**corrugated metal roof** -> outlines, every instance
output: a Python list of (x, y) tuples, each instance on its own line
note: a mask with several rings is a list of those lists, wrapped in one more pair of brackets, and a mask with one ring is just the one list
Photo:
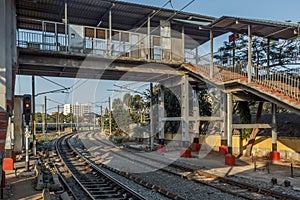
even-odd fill
[[(151, 19), (151, 26), (155, 27), (159, 26), (161, 20), (170, 20), (174, 17), (180, 20), (186, 20), (192, 17), (200, 20), (197, 21), (212, 22), (217, 18), (207, 16), (161, 8), (119, 1), (109, 0), (68, 0), (68, 22), (72, 24), (76, 24), (88, 26), (97, 26), (101, 20), (100, 27), (108, 28), (108, 10), (112, 8), (112, 20), (114, 29), (129, 30), (143, 26), (145, 27), (147, 18), (155, 13), (155, 14)], [(21, 18), (33, 18), (35, 19), (62, 22), (64, 18), (64, 6), (65, 4), (63, 0), (16, 0), (17, 5), (18, 25), (19, 28), (32, 28), (37, 29), (38, 27), (33, 22), (31, 25), (29, 21), (20, 21)], [(193, 24), (185, 24), (185, 33), (196, 39), (200, 44), (205, 42), (210, 38), (203, 37), (199, 38), (199, 29)], [(181, 33), (181, 27), (183, 22), (177, 21), (173, 21), (172, 29)], [(206, 33), (201, 33), (202, 35), (206, 35)]]
[(292, 22), (280, 21), (260, 19), (256, 19), (236, 17), (228, 16), (224, 16), (211, 23), (208, 27), (210, 28), (227, 30), (231, 32), (235, 32), (245, 34), (247, 34), (248, 30), (248, 25), (252, 25), (252, 34), (257, 36), (266, 37), (272, 39), (291, 39), (299, 37), (299, 28), (300, 24), (298, 23)]
[[(273, 39), (287, 39), (295, 37), (294, 30), (300, 25), (296, 23), (284, 22), (270, 20), (252, 19), (225, 16), (218, 19), (213, 17), (161, 8), (150, 6), (142, 5), (119, 1), (109, 0), (68, 0), (68, 22), (72, 24), (77, 24), (87, 26), (96, 26), (100, 23), (100, 27), (108, 28), (108, 10), (112, 8), (112, 20), (114, 29), (125, 30), (129, 30), (143, 26), (145, 27), (148, 16), (152, 16), (151, 23), (151, 27), (158, 27), (161, 20), (168, 20), (172, 21), (172, 30), (180, 32), (184, 24), (185, 30), (185, 34), (189, 36), (201, 44), (209, 40), (209, 33), (210, 29), (214, 29), (214, 38), (228, 32), (235, 32), (247, 34), (248, 25), (252, 25), (252, 31), (254, 35), (266, 37)], [(22, 21), (21, 18), (31, 18), (35, 19), (62, 22), (64, 18), (64, 0), (16, 0), (18, 28), (34, 29), (35, 30), (39, 29), (36, 23), (28, 21)], [(206, 27), (199, 31), (199, 26)], [(212, 24), (207, 25), (208, 22)]]

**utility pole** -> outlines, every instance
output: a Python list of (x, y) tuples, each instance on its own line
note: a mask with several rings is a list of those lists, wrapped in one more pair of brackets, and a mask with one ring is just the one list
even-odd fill
[(154, 137), (153, 139), (154, 133), (154, 122), (153, 107), (153, 85), (154, 84), (150, 83), (150, 135), (149, 139), (150, 145), (149, 143), (150, 147), (151, 152), (152, 151), (154, 147)]
[(73, 133), (73, 106), (74, 105), (70, 104), (70, 108), (71, 118), (70, 120), (71, 124), (71, 130)]
[(31, 133), (33, 137), (33, 155), (36, 156), (36, 128), (35, 111), (35, 77), (33, 74), (32, 79), (32, 126)]
[(102, 134), (104, 130), (104, 129), (103, 125), (104, 127), (103, 119), (103, 115), (102, 104), (100, 107), (100, 118), (101, 130)]
[(60, 107), (58, 104), (58, 111), (57, 116), (58, 114), (57, 119), (57, 124), (59, 136), (60, 136), (60, 130), (61, 132), (60, 127)]
[(44, 125), (45, 131), (46, 143), (48, 143), (48, 139), (47, 126), (47, 98), (48, 97), (44, 96), (44, 115), (45, 113), (44, 122), (45, 120)]
[(78, 105), (76, 112), (77, 110), (77, 114), (75, 111), (76, 117), (77, 131), (79, 131), (79, 107)]
[(112, 132), (112, 123), (111, 108), (111, 101), (110, 97), (108, 97), (109, 111), (109, 130), (111, 132), (109, 132), (111, 136)]
[(95, 132), (96, 122), (96, 120), (95, 122), (96, 118), (96, 113), (93, 113), (93, 129)]

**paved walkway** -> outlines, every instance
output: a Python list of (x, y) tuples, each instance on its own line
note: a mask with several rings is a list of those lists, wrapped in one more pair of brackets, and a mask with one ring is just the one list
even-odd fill
[(229, 175), (233, 175), (261, 181), (265, 182), (270, 183), (272, 178), (277, 178), (279, 184), (283, 184), (284, 180), (289, 180), (293, 188), (300, 191), (300, 165), (293, 163), (293, 177), (291, 177), (291, 163), (282, 161), (269, 162), (269, 172), (267, 167), (268, 163), (268, 160), (263, 158), (258, 158), (256, 162), (257, 168), (255, 172), (254, 167), (254, 163), (253, 158), (245, 157), (236, 158), (236, 166), (229, 166), (225, 165), (225, 159), (224, 155), (213, 151), (208, 153), (205, 157), (199, 157), (200, 154), (193, 153), (193, 158), (180, 158), (178, 162), (187, 162), (191, 164), (200, 168), (205, 167), (208, 171), (221, 176)]

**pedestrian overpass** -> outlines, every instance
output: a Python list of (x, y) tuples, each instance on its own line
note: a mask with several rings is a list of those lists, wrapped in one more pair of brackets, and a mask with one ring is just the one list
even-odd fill
[[(16, 74), (61, 77), (132, 81), (155, 82), (172, 86), (180, 86), (181, 111), (182, 115), (179, 119), (168, 118), (160, 114), (160, 127), (167, 120), (180, 120), (182, 124), (182, 142), (191, 143), (191, 137), (199, 134), (196, 130), (192, 135), (189, 131), (189, 122), (195, 122), (193, 126), (197, 126), (200, 120), (213, 120), (198, 114), (190, 115), (190, 110), (197, 110), (196, 105), (190, 104), (191, 93), (202, 88), (213, 87), (220, 89), (223, 95), (223, 115), (215, 120), (224, 120), (224, 132), (222, 138), (230, 148), (231, 144), (232, 129), (236, 127), (232, 122), (232, 100), (249, 101), (267, 101), (274, 104), (273, 114), (275, 115), (277, 105), (300, 114), (300, 107), (299, 50), (288, 58), (295, 67), (284, 70), (271, 67), (272, 61), (269, 55), (265, 66), (256, 65), (253, 61), (252, 37), (257, 36), (265, 38), (269, 41), (265, 47), (269, 50), (271, 40), (292, 40), (299, 37), (299, 23), (251, 19), (224, 16), (218, 19), (201, 15), (116, 1), (89, 0), (91, 1), (76, 0), (60, 1), (62, 0), (44, 1), (18, 0), (9, 2), (1, 0), (1, 26), (7, 28), (0, 31), (2, 38), (9, 38), (5, 41), (1, 40), (1, 58), (6, 56), (5, 62), (1, 60), (1, 68), (6, 70), (6, 75), (1, 76), (6, 80), (2, 85), (1, 92), (2, 122), (4, 127), (10, 127), (10, 117), (13, 109), (14, 79)], [(240, 63), (235, 63), (233, 58), (228, 58), (226, 63), (215, 62), (216, 51), (214, 42), (215, 38), (228, 33), (248, 35), (248, 60)], [(207, 54), (203, 54), (201, 45), (208, 43), (210, 47)], [(264, 124), (258, 125), (262, 128), (274, 126), (277, 122), (272, 120), (271, 125)], [(4, 144), (7, 132), (3, 130), (0, 134)], [(160, 139), (165, 138), (162, 130), (159, 134)]]

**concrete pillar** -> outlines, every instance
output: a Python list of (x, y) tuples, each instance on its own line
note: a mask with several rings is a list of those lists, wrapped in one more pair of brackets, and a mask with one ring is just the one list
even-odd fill
[(210, 70), (209, 72), (211, 80), (213, 77), (213, 71), (214, 67), (213, 56), (214, 51), (213, 44), (214, 44), (213, 41), (213, 32), (214, 31), (210, 30)]
[(181, 106), (182, 124), (182, 135), (183, 147), (185, 147), (185, 148), (189, 146), (189, 107), (189, 88), (188, 75), (184, 75), (182, 78), (181, 87)]
[(113, 48), (112, 41), (112, 13), (110, 8), (109, 13), (109, 56), (112, 56), (112, 50), (113, 52), (112, 46)]
[(272, 104), (272, 151), (277, 151), (277, 121), (276, 117), (277, 105), (273, 103)]
[(251, 83), (252, 75), (252, 32), (251, 25), (248, 25), (248, 83)]
[(182, 34), (181, 32), (182, 42), (181, 40), (182, 44), (181, 47), (182, 45), (182, 56), (183, 60), (182, 58), (183, 62), (185, 62), (185, 29), (183, 24), (182, 29)]
[(275, 161), (279, 161), (280, 159), (280, 152), (277, 151), (277, 122), (276, 117), (277, 105), (273, 103), (272, 104), (272, 152), (270, 152), (270, 160)]
[(223, 130), (221, 134), (221, 146), (227, 146), (227, 136), (228, 138), (227, 123), (228, 120), (227, 115), (227, 94), (225, 93), (223, 93), (221, 108), (221, 112), (223, 119)]
[[(15, 46), (15, 42), (13, 45), (13, 40), (12, 38), (16, 35), (16, 31), (14, 30), (13, 29), (12, 22), (13, 24), (13, 5), (14, 1), (6, 1), (6, 27), (5, 25), (6, 35), (5, 40), (7, 41), (6, 44), (6, 58), (7, 56), (6, 63), (6, 100), (12, 101), (12, 69), (13, 65), (12, 60), (12, 53), (13, 51), (12, 46)], [(11, 111), (9, 110), (8, 110), (9, 112)]]
[(64, 12), (65, 11), (64, 13), (65, 17), (64, 15), (65, 30), (65, 47), (66, 45), (65, 51), (68, 51), (70, 43), (69, 40), (70, 40), (70, 36), (68, 36), (68, 2), (69, 1), (65, 0), (65, 8)]
[[(0, 127), (7, 127), (0, 131), (0, 151), (3, 151), (5, 148), (5, 140), (7, 135), (11, 135), (11, 131), (10, 125), (8, 128), (8, 117), (11, 117), (12, 113), (12, 108), (13, 104), (12, 99), (13, 95), (12, 72), (13, 66), (17, 65), (16, 42), (16, 14), (15, 1), (0, 0), (0, 47), (0, 109)], [(11, 150), (11, 145), (8, 146), (10, 147), (6, 146), (8, 150)]]
[(197, 46), (196, 49), (196, 57), (195, 62), (196, 60), (196, 65), (199, 64), (199, 60), (200, 62), (199, 57), (199, 51)]
[(0, 112), (6, 112), (6, 92), (7, 94), (6, 87), (6, 69), (7, 61), (5, 60), (9, 59), (7, 55), (6, 49), (8, 41), (6, 38), (7, 38), (7, 29), (6, 31), (7, 23), (7, 18), (6, 18), (8, 10), (7, 12), (6, 8), (6, 4), (11, 1), (1, 0), (0, 1), (0, 39), (0, 80), (1, 78), (0, 87)]
[(164, 127), (165, 121), (164, 121), (161, 119), (165, 117), (164, 114), (165, 110), (164, 109), (164, 90), (162, 86), (160, 86), (159, 99), (159, 141), (162, 146), (164, 143), (164, 137), (165, 139), (164, 131)]
[[(153, 105), (153, 83), (150, 83), (150, 99), (151, 97), (150, 104), (150, 130), (149, 145), (151, 151), (153, 150), (154, 146), (154, 120)], [(102, 114), (101, 115), (102, 117)]]
[(194, 138), (198, 138), (199, 136), (199, 125), (200, 121), (198, 120), (200, 116), (199, 115), (199, 105), (197, 95), (197, 93), (194, 89), (193, 92), (193, 116), (195, 120), (193, 125), (194, 137)]
[(227, 130), (228, 138), (227, 136), (228, 149), (228, 153), (231, 154), (232, 154), (232, 98), (233, 98), (231, 93), (227, 94)]
[(147, 59), (150, 60), (151, 60), (151, 19), (149, 15), (147, 23), (147, 48), (148, 54)]

